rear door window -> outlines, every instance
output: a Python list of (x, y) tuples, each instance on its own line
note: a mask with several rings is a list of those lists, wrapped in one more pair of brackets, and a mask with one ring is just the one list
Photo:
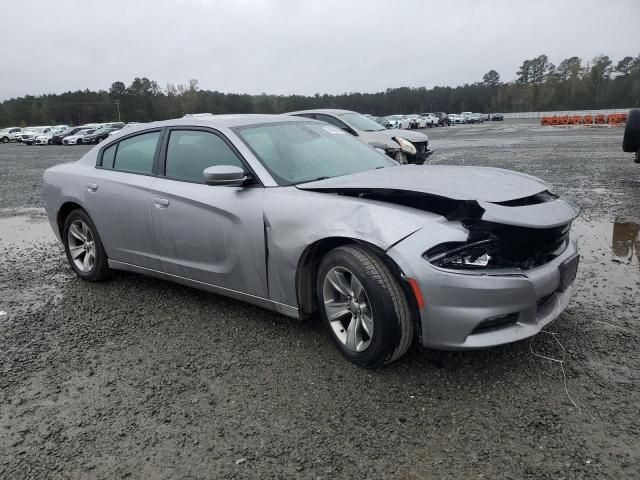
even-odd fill
[[(118, 144), (113, 164), (113, 169), (118, 170), (135, 173), (148, 174), (152, 173), (155, 154), (158, 142), (161, 132), (155, 131), (134, 136), (120, 141)], [(104, 153), (103, 155), (103, 164), (104, 162)]]

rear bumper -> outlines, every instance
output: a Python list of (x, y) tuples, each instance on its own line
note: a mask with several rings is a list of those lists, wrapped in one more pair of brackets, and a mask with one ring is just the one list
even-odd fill
[(564, 261), (577, 254), (577, 243), (572, 239), (564, 252), (549, 263), (530, 270), (507, 274), (469, 274), (436, 268), (423, 259), (414, 242), (404, 241), (390, 249), (388, 253), (398, 264), (406, 275), (417, 280), (425, 305), (420, 312), (423, 345), (432, 348), (452, 350), (479, 349), (513, 342), (533, 336), (559, 316), (569, 303), (573, 286), (560, 291), (561, 276), (559, 268)]

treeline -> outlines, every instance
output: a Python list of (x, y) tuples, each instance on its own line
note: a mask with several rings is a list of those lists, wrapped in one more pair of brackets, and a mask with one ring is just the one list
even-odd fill
[(390, 88), (383, 92), (371, 93), (347, 93), (339, 95), (257, 95), (226, 93), (199, 89), (198, 80), (192, 79), (186, 84), (168, 84), (164, 89), (154, 81), (144, 78), (135, 78), (129, 86), (119, 81), (113, 83), (108, 91), (92, 91), (88, 90), (38, 96), (28, 96), (7, 100), (0, 104), (0, 126), (67, 123), (75, 124), (116, 120), (145, 122), (182, 116), (186, 113), (277, 113), (310, 108), (341, 108), (379, 115), (433, 111), (511, 112), (635, 107), (640, 105), (640, 54), (634, 57), (628, 56), (615, 63), (606, 55), (600, 55), (588, 62), (576, 57), (567, 58), (556, 66), (544, 55), (523, 61), (513, 82), (502, 82), (499, 73), (492, 69), (484, 75), (481, 81), (456, 87), (412, 88), (406, 87)]

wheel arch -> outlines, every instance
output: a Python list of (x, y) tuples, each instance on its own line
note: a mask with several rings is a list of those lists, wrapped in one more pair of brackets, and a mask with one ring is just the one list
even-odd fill
[(71, 212), (77, 209), (81, 209), (88, 214), (88, 213), (84, 207), (78, 203), (74, 201), (66, 201), (61, 205), (59, 209), (56, 218), (56, 222), (61, 239), (63, 235), (63, 231), (66, 219)]
[[(351, 244), (359, 245), (366, 248), (383, 261), (397, 279), (407, 298), (414, 313), (414, 319), (420, 319), (417, 302), (409, 284), (404, 278), (404, 273), (394, 260), (381, 248), (364, 240), (350, 237), (328, 237), (318, 240), (307, 246), (300, 257), (296, 271), (296, 290), (299, 309), (301, 317), (308, 317), (315, 313), (318, 307), (315, 294), (316, 286), (316, 278), (319, 265), (322, 259), (329, 251), (341, 246)], [(415, 321), (416, 333), (421, 336), (421, 322)]]

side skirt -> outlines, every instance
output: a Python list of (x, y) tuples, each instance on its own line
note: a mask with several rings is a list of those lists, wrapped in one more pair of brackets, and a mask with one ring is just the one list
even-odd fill
[(172, 274), (113, 260), (108, 260), (109, 267), (116, 270), (123, 270), (150, 276), (161, 279), (177, 283), (235, 299), (271, 310), (299, 320), (299, 309), (295, 307), (250, 294), (190, 279)]

